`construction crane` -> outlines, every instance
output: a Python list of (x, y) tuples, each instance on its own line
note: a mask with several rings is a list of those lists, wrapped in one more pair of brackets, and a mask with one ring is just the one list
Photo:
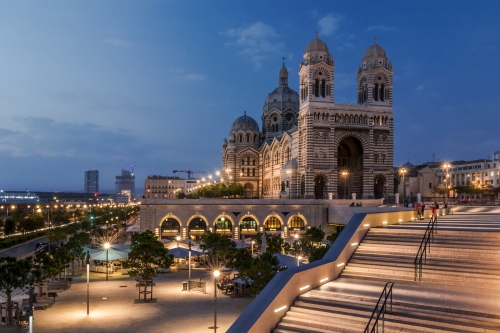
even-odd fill
[(209, 172), (205, 171), (200, 171), (184, 170), (173, 170), (173, 172), (174, 174), (178, 172), (182, 172), (187, 173), (188, 177), (189, 180), (191, 176), (191, 174), (197, 173), (201, 173), (206, 174)]

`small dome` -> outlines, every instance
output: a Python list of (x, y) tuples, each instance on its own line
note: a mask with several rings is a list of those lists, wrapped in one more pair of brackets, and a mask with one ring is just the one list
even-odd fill
[(316, 38), (311, 41), (308, 45), (306, 49), (305, 53), (319, 51), (329, 52), (328, 49), (327, 45), (319, 38), (316, 35)]
[(230, 130), (236, 132), (240, 130), (245, 131), (249, 130), (252, 131), (259, 131), (258, 123), (252, 118), (251, 117), (246, 115), (246, 111), (244, 111), (244, 115), (236, 119), (233, 123), (233, 124)]
[(299, 110), (299, 97), (298, 93), (294, 90), (287, 86), (280, 86), (272, 91), (268, 96), (265, 101), (263, 108), (263, 113), (266, 113), (274, 108), (280, 111), (284, 111), (290, 109), (294, 109), (297, 113)]
[(375, 42), (375, 43), (370, 46), (366, 51), (364, 55), (363, 60), (370, 58), (378, 57), (387, 58), (386, 54), (383, 48)]
[(288, 71), (286, 67), (285, 68), (284, 63), (282, 67), (280, 70), (279, 74), (282, 75), (288, 75)]

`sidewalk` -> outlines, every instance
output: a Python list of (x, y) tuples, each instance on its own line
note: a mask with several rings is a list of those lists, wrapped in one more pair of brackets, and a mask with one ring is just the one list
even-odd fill
[[(178, 332), (210, 332), (209, 326), (213, 326), (214, 310), (214, 290), (213, 279), (208, 271), (204, 269), (193, 269), (191, 273), (191, 279), (200, 279), (207, 282), (207, 294), (196, 292), (181, 291), (182, 287), (182, 282), (187, 280), (188, 271), (183, 271), (164, 274), (154, 279), (156, 286), (153, 291), (153, 297), (157, 299), (157, 303), (143, 304), (134, 304), (134, 299), (138, 299), (138, 291), (135, 285), (135, 280), (127, 276), (113, 275), (109, 277), (109, 281), (105, 281), (105, 274), (91, 273), (90, 292), (90, 316), (86, 316), (86, 271), (77, 271), (77, 275), (83, 273), (82, 277), (75, 277), (70, 289), (60, 293), (54, 305), (46, 311), (35, 311), (35, 332), (41, 333), (76, 332), (87, 333), (104, 332), (108, 333), (139, 332), (143, 333)], [(217, 320), (218, 332), (225, 332), (229, 327), (250, 303), (254, 298), (232, 298), (223, 294), (217, 294)]]

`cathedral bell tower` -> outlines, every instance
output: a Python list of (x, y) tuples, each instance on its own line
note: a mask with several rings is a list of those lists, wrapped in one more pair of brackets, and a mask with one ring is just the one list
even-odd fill
[(392, 62), (389, 61), (383, 48), (376, 43), (376, 38), (374, 38), (374, 44), (369, 47), (365, 53), (362, 61), (362, 65), (358, 68), (357, 81), (357, 98), (358, 104), (377, 105), (387, 105), (392, 106), (393, 88), (393, 79)]
[(303, 103), (313, 101), (321, 101), (334, 102), (334, 61), (333, 57), (329, 52), (327, 45), (318, 37), (318, 33), (316, 30), (316, 38), (309, 43), (304, 54), (299, 73), (300, 79), (300, 102)]

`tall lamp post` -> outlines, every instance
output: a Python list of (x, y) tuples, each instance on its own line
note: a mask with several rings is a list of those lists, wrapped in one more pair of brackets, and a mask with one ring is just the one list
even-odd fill
[(404, 168), (401, 168), (399, 171), (402, 175), (403, 182), (402, 180), (403, 186), (403, 207), (405, 207), (405, 202), (406, 198), (405, 193), (406, 188), (405, 185), (405, 173), (408, 171)]
[(86, 261), (87, 273), (87, 315), (89, 315), (89, 274), (90, 258), (90, 254), (88, 250), (87, 253)]
[(188, 243), (189, 248), (189, 252), (188, 265), (188, 281), (190, 281), (191, 271), (191, 242), (189, 239), (189, 245)]
[(251, 246), (252, 254), (252, 258), (254, 254), (254, 248), (255, 240), (252, 240), (251, 244), (252, 248)]
[(451, 165), (448, 163), (443, 164), (443, 166), (445, 170), (446, 174), (445, 173), (445, 178), (444, 183), (445, 181), (445, 187), (448, 188), (447, 195), (447, 201), (449, 201), (449, 188), (451, 188), (450, 178), (449, 171), (450, 167), (451, 169)]
[(217, 281), (220, 274), (219, 270), (215, 270), (214, 273), (214, 328), (214, 332), (218, 331), (217, 330)]
[(346, 171), (342, 171), (342, 173), (341, 173), (344, 180), (344, 189), (343, 193), (344, 199), (347, 199), (347, 189), (346, 182), (348, 174), (348, 172)]
[(108, 253), (110, 246), (110, 244), (105, 242), (104, 247), (106, 251), (106, 281), (108, 281)]

